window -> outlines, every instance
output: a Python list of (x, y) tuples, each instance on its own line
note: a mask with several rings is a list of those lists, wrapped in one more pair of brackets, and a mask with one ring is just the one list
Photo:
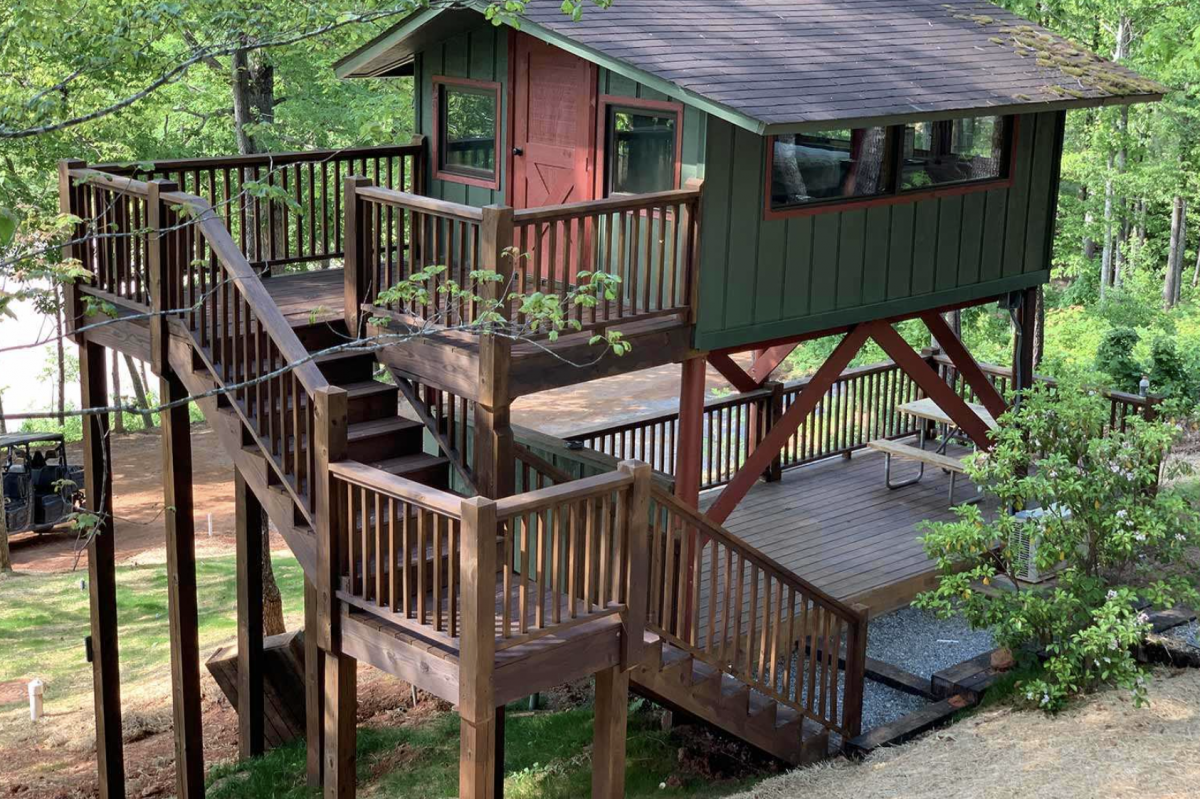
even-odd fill
[(607, 195), (640, 194), (672, 190), (676, 187), (679, 140), (679, 112), (674, 108), (644, 107), (620, 105), (610, 105), (607, 112), (606, 131)]
[(999, 179), (1005, 174), (1005, 162), (1008, 155), (1007, 121), (1003, 117), (990, 116), (910, 124), (904, 128), (904, 155), (901, 170), (901, 184), (904, 191), (920, 190), (948, 184)]
[(855, 129), (800, 135), (780, 135), (773, 142), (771, 207), (780, 208), (806, 203), (857, 197), (871, 197), (891, 191), (892, 143), (886, 128)]
[(792, 211), (815, 214), (824, 206), (877, 201), (897, 202), (905, 194), (990, 184), (1007, 179), (1011, 172), (1011, 154), (1016, 125), (1013, 117), (987, 116), (893, 126), (774, 136), (768, 149), (769, 190), (767, 215)]
[(498, 189), (497, 155), (498, 151), (500, 106), (499, 84), (446, 78), (435, 78), (433, 83), (435, 108), (436, 178)]

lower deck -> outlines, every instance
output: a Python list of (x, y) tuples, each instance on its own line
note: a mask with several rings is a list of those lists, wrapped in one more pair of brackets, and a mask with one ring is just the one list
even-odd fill
[[(950, 475), (928, 466), (920, 483), (890, 491), (885, 484), (883, 454), (863, 449), (847, 457), (836, 457), (783, 472), (780, 482), (758, 482), (724, 524), (731, 533), (807, 581), (840, 600), (865, 605), (873, 616), (907, 605), (918, 593), (934, 586), (936, 564), (923, 552), (918, 527), (922, 521), (952, 521), (955, 517), (948, 498)], [(964, 502), (977, 494), (969, 479), (960, 475), (955, 487), (955, 502)], [(917, 474), (917, 463), (896, 460), (893, 465), (894, 481)], [(717, 489), (701, 497), (702, 508), (708, 508), (720, 494)]]

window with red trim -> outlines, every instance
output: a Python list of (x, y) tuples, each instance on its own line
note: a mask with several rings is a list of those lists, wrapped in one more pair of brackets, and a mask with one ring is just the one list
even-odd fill
[(437, 77), (433, 79), (435, 140), (435, 178), (491, 188), (499, 188), (498, 153), (500, 138), (500, 84), (491, 82)]
[(982, 186), (1009, 179), (1015, 126), (1013, 117), (983, 116), (886, 127), (834, 130), (815, 133), (780, 135), (769, 139), (768, 156), (769, 172), (768, 213), (813, 212), (825, 207), (901, 199), (915, 193)]

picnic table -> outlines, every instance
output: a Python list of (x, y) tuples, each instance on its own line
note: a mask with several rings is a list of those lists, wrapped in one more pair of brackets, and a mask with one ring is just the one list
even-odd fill
[[(947, 448), (958, 428), (953, 419), (929, 397), (900, 405), (897, 410), (901, 413), (936, 424), (940, 432), (938, 446), (932, 450), (926, 449), (927, 437), (927, 425), (921, 424), (917, 446), (887, 439), (882, 439), (868, 442), (868, 447), (885, 454), (885, 482), (888, 488), (894, 490), (915, 484), (923, 478), (926, 465), (935, 466), (950, 474), (949, 498), (953, 504), (957, 475), (965, 473), (964, 459), (947, 455)], [(916, 461), (920, 464), (920, 470), (915, 477), (897, 483), (892, 480), (892, 459), (895, 457)], [(972, 412), (979, 416), (990, 429), (995, 429), (998, 423), (982, 405), (967, 403)]]

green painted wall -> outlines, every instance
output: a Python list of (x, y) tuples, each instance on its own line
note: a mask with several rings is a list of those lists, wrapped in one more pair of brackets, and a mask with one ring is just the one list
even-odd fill
[(740, 346), (990, 296), (1046, 282), (1057, 166), (1056, 153), (1059, 115), (1053, 112), (1021, 117), (1013, 188), (785, 220), (763, 221), (766, 139), (713, 117), (708, 117), (701, 243), (701, 271), (695, 347), (706, 350)]
[(507, 185), (507, 155), (509, 151), (508, 110), (508, 28), (481, 21), (478, 26), (428, 48), (416, 57), (414, 69), (416, 130), (426, 136), (428, 144), (433, 145), (432, 77), (444, 76), (497, 82), (501, 83), (501, 140), (497, 155), (501, 171), (500, 191), (496, 191), (447, 181), (431, 180), (432, 164), (427, 176), (430, 195), (441, 199), (480, 207), (503, 202)]

